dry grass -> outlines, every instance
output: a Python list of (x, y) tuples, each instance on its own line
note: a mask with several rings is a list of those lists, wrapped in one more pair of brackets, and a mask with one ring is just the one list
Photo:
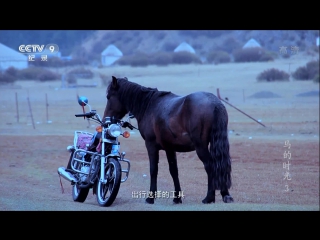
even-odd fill
[[(106, 102), (104, 86), (100, 85), (96, 88), (62, 89), (59, 81), (47, 83), (29, 81), (16, 83), (22, 88), (14, 89), (0, 87), (1, 110), (0, 135), (0, 193), (0, 210), (76, 210), (121, 211), (150, 210), (169, 211), (173, 210), (210, 211), (257, 211), (276, 211), (280, 210), (291, 211), (319, 211), (319, 97), (295, 97), (296, 94), (319, 89), (319, 85), (311, 81), (302, 81), (257, 83), (256, 76), (263, 70), (274, 67), (288, 72), (289, 62), (291, 71), (309, 61), (308, 57), (296, 55), (292, 58), (265, 63), (252, 63), (188, 66), (151, 67), (141, 68), (117, 67), (93, 70), (107, 75), (126, 76), (130, 80), (149, 87), (156, 87), (160, 90), (168, 90), (181, 95), (203, 90), (215, 93), (218, 87), (223, 98), (228, 96), (229, 102), (255, 118), (261, 120), (267, 127), (263, 127), (228, 105), (230, 138), (230, 149), (233, 160), (233, 187), (229, 190), (236, 202), (232, 204), (223, 204), (218, 191), (215, 204), (203, 205), (201, 201), (206, 192), (206, 178), (202, 163), (198, 159), (194, 152), (178, 154), (179, 175), (182, 187), (186, 196), (181, 205), (172, 205), (172, 199), (158, 199), (154, 205), (147, 205), (142, 198), (136, 199), (132, 198), (132, 191), (147, 191), (149, 187), (149, 167), (144, 143), (138, 132), (132, 134), (130, 138), (121, 141), (121, 149), (127, 152), (127, 156), (131, 161), (131, 169), (128, 181), (122, 184), (117, 198), (111, 208), (102, 208), (98, 206), (94, 196), (90, 194), (83, 205), (72, 201), (70, 184), (62, 179), (66, 194), (61, 194), (59, 179), (56, 171), (59, 166), (66, 165), (68, 158), (66, 146), (72, 143), (74, 130), (94, 131), (95, 126), (92, 122), (87, 129), (88, 122), (73, 115), (82, 111), (76, 100), (76, 94), (87, 96), (92, 107), (102, 114)], [(292, 182), (287, 182), (291, 188), (288, 193), (284, 191), (286, 183), (283, 179), (283, 142), (289, 139), (292, 145)], [(172, 191), (173, 185), (164, 154), (160, 153), (158, 189), (164, 191)], [(272, 91), (282, 98), (258, 99), (247, 97), (259, 91)], [(35, 127), (33, 128), (27, 100), (29, 95)], [(19, 107), (19, 122), (17, 122), (15, 96), (17, 92)], [(93, 80), (80, 80), (85, 83), (99, 82), (98, 74)], [(48, 98), (48, 120), (46, 113), (46, 93)]]

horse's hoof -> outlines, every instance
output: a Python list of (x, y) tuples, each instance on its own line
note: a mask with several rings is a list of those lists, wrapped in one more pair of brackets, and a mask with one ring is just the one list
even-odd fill
[(215, 202), (215, 198), (210, 198), (206, 197), (206, 198), (202, 200), (202, 203), (207, 204), (214, 202), (213, 203)]
[(145, 202), (149, 204), (154, 204), (154, 198), (148, 198), (150, 197), (146, 198)]
[(232, 197), (229, 195), (225, 195), (223, 198), (223, 202), (228, 203), (230, 203), (234, 201)]
[(182, 199), (180, 198), (174, 198), (173, 201), (176, 205), (177, 204), (182, 203)]

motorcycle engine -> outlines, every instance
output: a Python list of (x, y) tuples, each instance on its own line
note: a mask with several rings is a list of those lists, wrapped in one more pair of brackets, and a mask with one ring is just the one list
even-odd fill
[(81, 172), (87, 173), (85, 174), (81, 174), (82, 176), (81, 177), (81, 181), (85, 182), (84, 181), (86, 180), (87, 176), (86, 174), (88, 174), (90, 169), (90, 167), (88, 166), (85, 166), (81, 167)]

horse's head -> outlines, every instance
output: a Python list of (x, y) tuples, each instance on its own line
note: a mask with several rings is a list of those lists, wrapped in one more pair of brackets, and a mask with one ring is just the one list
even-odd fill
[(109, 117), (114, 117), (118, 119), (121, 119), (129, 112), (121, 101), (120, 102), (119, 89), (121, 88), (120, 83), (122, 81), (128, 81), (127, 77), (121, 78), (117, 78), (113, 76), (112, 75), (112, 80), (108, 85), (106, 93), (107, 103), (104, 114), (103, 119), (108, 116)]

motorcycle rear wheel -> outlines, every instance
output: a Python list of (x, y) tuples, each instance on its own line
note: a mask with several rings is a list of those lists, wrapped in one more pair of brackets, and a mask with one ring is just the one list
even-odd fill
[(103, 183), (98, 180), (97, 186), (96, 187), (96, 191), (97, 201), (100, 206), (107, 207), (111, 205), (114, 201), (118, 193), (120, 187), (121, 181), (121, 166), (119, 162), (115, 159), (111, 157), (105, 167), (105, 178), (107, 179), (107, 183)]

